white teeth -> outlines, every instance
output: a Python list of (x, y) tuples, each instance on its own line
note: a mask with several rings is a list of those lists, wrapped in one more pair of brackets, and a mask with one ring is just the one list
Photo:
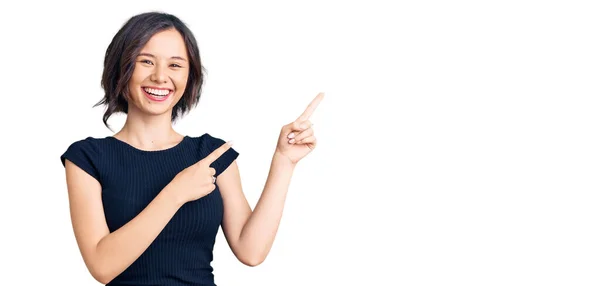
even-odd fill
[(163, 96), (167, 95), (170, 91), (168, 90), (161, 90), (149, 88), (144, 88), (145, 91), (149, 93), (154, 95)]

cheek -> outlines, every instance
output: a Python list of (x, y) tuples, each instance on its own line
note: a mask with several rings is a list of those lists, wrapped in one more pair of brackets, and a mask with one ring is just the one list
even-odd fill
[(175, 86), (178, 91), (179, 92), (181, 92), (182, 94), (186, 87), (188, 79), (188, 77), (187, 72), (186, 74), (178, 75), (178, 76), (173, 78)]
[(129, 87), (131, 92), (133, 92), (135, 88), (137, 91), (137, 89), (145, 77), (143, 73), (143, 70), (139, 68), (135, 68), (129, 81)]

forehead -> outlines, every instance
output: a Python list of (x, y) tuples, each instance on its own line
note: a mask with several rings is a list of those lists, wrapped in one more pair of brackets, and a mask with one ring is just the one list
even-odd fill
[(142, 49), (141, 52), (144, 53), (150, 53), (158, 57), (168, 58), (176, 56), (183, 57), (185, 58), (187, 54), (187, 50), (182, 36), (178, 31), (173, 29), (162, 31), (154, 34)]

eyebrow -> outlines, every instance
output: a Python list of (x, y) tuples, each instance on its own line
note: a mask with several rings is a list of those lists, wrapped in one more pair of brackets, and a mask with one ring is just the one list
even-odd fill
[[(157, 58), (152, 54), (148, 53), (141, 53), (137, 56), (145, 56), (153, 58)], [(186, 61), (188, 60), (184, 58), (179, 56), (174, 56), (172, 57), (171, 58), (171, 59), (175, 59), (185, 61)]]

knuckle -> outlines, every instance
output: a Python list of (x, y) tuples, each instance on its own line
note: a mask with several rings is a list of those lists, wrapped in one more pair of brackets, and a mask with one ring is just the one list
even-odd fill
[(307, 129), (311, 127), (312, 125), (308, 120), (306, 121), (301, 124), (301, 128), (303, 129)]

